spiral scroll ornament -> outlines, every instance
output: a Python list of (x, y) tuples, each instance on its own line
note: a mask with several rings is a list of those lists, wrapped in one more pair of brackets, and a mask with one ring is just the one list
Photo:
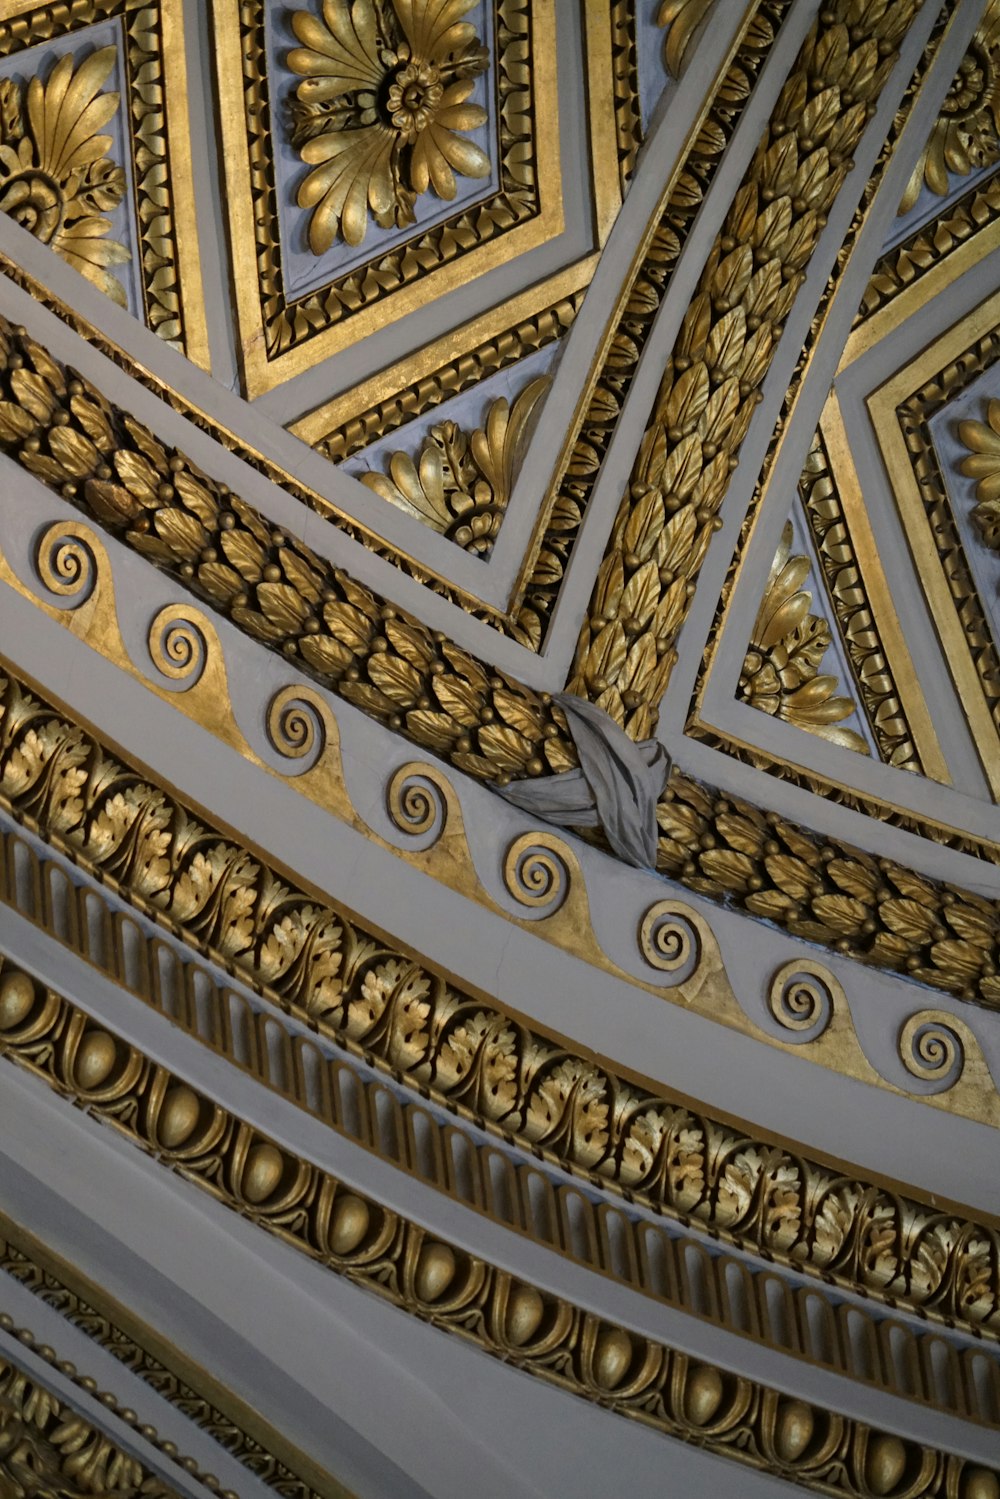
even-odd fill
[(786, 1033), (786, 1039), (798, 1045), (816, 1040), (827, 1029), (833, 1016), (835, 980), (820, 964), (807, 960), (796, 960), (781, 967), (771, 981), (768, 998), (769, 1012)]
[(149, 628), (148, 647), (151, 660), (159, 673), (173, 683), (178, 691), (188, 691), (198, 683), (205, 669), (208, 655), (208, 647), (205, 635), (200, 625), (185, 606), (168, 606), (157, 614)]
[(558, 841), (541, 834), (529, 833), (516, 838), (508, 848), (504, 861), (503, 874), (506, 888), (518, 903), (531, 909), (539, 915), (550, 916), (564, 903), (569, 888), (570, 874)]
[(445, 788), (439, 776), (426, 764), (411, 762), (400, 767), (391, 777), (386, 790), (386, 803), (389, 816), (397, 829), (411, 838), (424, 840), (424, 846), (429, 847), (438, 841), (444, 831), (448, 808)]
[(271, 699), (266, 710), (266, 729), (269, 742), (282, 758), (306, 762), (297, 768), (297, 774), (312, 768), (325, 748), (326, 736), (323, 714), (319, 699), (305, 687), (294, 685), (280, 689)]
[(965, 1064), (965, 1049), (957, 1031), (938, 1013), (924, 1011), (911, 1016), (902, 1026), (899, 1037), (899, 1053), (905, 1069), (924, 1086), (921, 1091), (935, 1093), (944, 1092), (955, 1086), (962, 1074)]
[(98, 576), (97, 562), (92, 548), (84, 538), (60, 525), (53, 525), (47, 529), (39, 539), (36, 550), (36, 567), (38, 575), (45, 588), (60, 598), (67, 609), (76, 609), (86, 602), (93, 592)]
[(639, 930), (639, 945), (643, 958), (651, 967), (668, 976), (671, 982), (681, 982), (690, 977), (696, 966), (700, 955), (700, 940), (686, 908), (670, 901), (659, 901), (649, 908), (642, 919)]

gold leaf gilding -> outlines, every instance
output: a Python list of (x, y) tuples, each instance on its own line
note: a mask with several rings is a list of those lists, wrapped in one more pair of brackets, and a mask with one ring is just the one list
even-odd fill
[(53, 65), (45, 82), (38, 76), (30, 78), (26, 92), (14, 80), (0, 80), (0, 210), (7, 213), (123, 307), (126, 303), (125, 289), (110, 268), (132, 259), (126, 247), (110, 237), (111, 221), (105, 215), (119, 206), (127, 193), (124, 170), (110, 158), (111, 137), (99, 133), (119, 108), (118, 92), (100, 92), (115, 63), (116, 49), (111, 46), (93, 52), (75, 69), (72, 54), (66, 54)]

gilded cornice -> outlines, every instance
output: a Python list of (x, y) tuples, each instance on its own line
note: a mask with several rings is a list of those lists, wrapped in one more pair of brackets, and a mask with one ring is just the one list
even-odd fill
[[(0, 554), (0, 578), (47, 618), (98, 649), (119, 670), (215, 736), (258, 770), (281, 780), (286, 788), (465, 899), (601, 970), (772, 1048), (781, 1048), (870, 1085), (915, 1095), (901, 1068), (932, 1086), (915, 1090), (931, 1106), (984, 1123), (1000, 1124), (1000, 1096), (983, 1058), (980, 1019), (939, 1016), (945, 1045), (960, 1061), (924, 1075), (900, 1033), (895, 1048), (861, 1044), (863, 993), (850, 994), (827, 972), (812, 1000), (816, 1012), (805, 1029), (773, 997), (769, 1007), (779, 1029), (762, 1028), (754, 1011), (755, 986), (732, 989), (717, 936), (702, 913), (670, 897), (650, 905), (643, 878), (634, 892), (644, 915), (637, 935), (630, 916), (609, 925), (593, 919), (600, 898), (601, 854), (580, 851), (548, 830), (514, 821), (501, 871), (493, 878), (482, 869), (483, 842), (465, 816), (466, 793), (432, 764), (410, 761), (378, 775), (376, 795), (387, 811), (390, 829), (374, 820), (366, 795), (349, 786), (343, 761), (355, 753), (340, 741), (344, 726), (321, 697), (301, 681), (262, 685), (255, 704), (231, 701), (227, 657), (211, 619), (183, 601), (164, 604), (138, 638), (124, 639), (116, 596), (129, 597), (125, 578), (116, 580), (107, 551), (95, 530), (65, 518), (36, 531), (27, 557), (16, 545), (17, 559)], [(725, 857), (705, 861), (714, 873), (738, 873), (740, 862)]]
[(78, 0), (70, 6), (59, 3), (36, 5), (17, 0), (6, 8), (0, 26), (0, 58), (8, 58), (60, 36), (82, 32), (96, 22), (116, 18), (120, 23), (127, 98), (124, 113), (131, 145), (138, 243), (136, 259), (142, 291), (144, 321), (155, 333), (203, 367), (208, 367), (208, 346), (195, 217), (181, 0)]
[[(665, 1227), (608, 1200), (615, 1185), (591, 1174), (590, 1186), (601, 1190), (596, 1200), (537, 1164), (537, 1156), (557, 1162), (552, 1151), (504, 1130), (508, 1140), (531, 1149), (531, 1162), (493, 1144), (462, 1114), (444, 1121), (412, 1092), (404, 1098), (338, 1052), (295, 1030), (272, 1010), (218, 981), (209, 970), (112, 906), (97, 886), (78, 886), (69, 894), (59, 861), (0, 827), (0, 898), (83, 959), (263, 1086), (284, 1095), (341, 1134), (466, 1207), (639, 1293), (787, 1353), (894, 1393), (987, 1425), (1000, 1416), (1000, 1362), (985, 1386), (972, 1367), (984, 1364), (982, 1344), (956, 1350), (935, 1333), (894, 1318), (874, 1318), (863, 1302), (831, 1299), (822, 1284), (790, 1285), (779, 1272), (707, 1246), (696, 1233)], [(790, 1021), (808, 1028), (822, 993), (820, 971), (814, 964), (793, 989), (778, 987), (771, 1004)], [(51, 1286), (9, 1247), (0, 1265), (39, 1288), (51, 1304)], [(724, 1127), (691, 1112), (686, 1128), (703, 1131), (708, 1151), (726, 1150)], [(869, 1360), (847, 1329), (865, 1325), (866, 1346), (882, 1349), (882, 1359)], [(3, 869), (21, 871), (19, 883), (4, 882)], [(282, 1065), (275, 1065), (275, 1036), (280, 1028)], [(735, 1300), (730, 1289), (735, 1276), (744, 1293)], [(129, 1365), (144, 1366), (146, 1357), (137, 1352)], [(752, 1140), (755, 1152), (773, 1148)], [(942, 1359), (950, 1374), (939, 1378)], [(580, 1112), (593, 1123), (593, 1109)], [(230, 1017), (220, 1028), (215, 1017)]]
[[(279, 875), (259, 857), (116, 759), (88, 731), (61, 718), (7, 676), (0, 727), (0, 794), (11, 812), (85, 869), (298, 1020), (425, 1092), (431, 1099), (669, 1215), (692, 1219), (739, 1247), (927, 1315), (993, 1334), (1000, 1326), (1000, 1234), (945, 1211), (927, 1211), (904, 1193), (856, 1179), (706, 1118), (691, 1102), (626, 1081), (475, 994), (464, 991), (424, 961), (369, 933), (343, 911)], [(911, 1076), (948, 1087), (975, 1043), (967, 1029), (949, 1017), (923, 1011), (901, 1033)], [(797, 982), (796, 971), (775, 975), (769, 1004), (789, 1029), (821, 1034), (829, 1025), (836, 999), (827, 980)], [(641, 933), (653, 962), (665, 972), (688, 963), (699, 932), (666, 901), (650, 908)], [(915, 923), (920, 891), (911, 883), (892, 895), (894, 920)], [(867, 868), (858, 857), (833, 862), (833, 877), (859, 888)], [(559, 880), (560, 857), (543, 846), (544, 837), (531, 840), (528, 855)], [(948, 907), (956, 931), (967, 931), (989, 903)], [(812, 876), (809, 864), (767, 855), (773, 866)], [(402, 806), (412, 820), (422, 821), (421, 805), (410, 798)], [(746, 820), (730, 814), (727, 833), (735, 841)], [(829, 916), (844, 900), (819, 906)]]
[[(221, 1445), (259, 1481), (289, 1499), (353, 1499), (346, 1489), (325, 1473), (316, 1470), (256, 1413), (239, 1403), (232, 1394), (217, 1387), (204, 1370), (199, 1370), (150, 1328), (140, 1325), (102, 1289), (89, 1283), (0, 1212), (0, 1271), (60, 1314), (68, 1324), (84, 1333), (94, 1345), (114, 1355), (117, 1361)], [(39, 1348), (24, 1329), (17, 1329), (18, 1339), (43, 1356), (53, 1350)], [(87, 1394), (97, 1389), (94, 1380), (74, 1373), (70, 1376)], [(145, 1427), (146, 1440), (155, 1440), (155, 1432)], [(60, 1361), (60, 1370), (70, 1372), (65, 1361)]]
[(913, 1499), (995, 1499), (997, 1476), (965, 1459), (888, 1433), (687, 1356), (537, 1288), (425, 1230), (278, 1145), (85, 1016), (63, 997), (7, 966), (2, 977), (3, 1048), (7, 1056), (228, 1207), (356, 1285), (534, 1376), (664, 1432), (815, 1489), (865, 1498), (880, 1492)]

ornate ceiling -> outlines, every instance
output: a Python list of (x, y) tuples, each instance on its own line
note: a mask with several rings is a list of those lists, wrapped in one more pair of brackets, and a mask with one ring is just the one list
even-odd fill
[(779, 1496), (792, 1484), (860, 1499), (1000, 1499), (1000, 1228), (993, 1161), (1000, 1118), (1000, 239), (1000, 4), (995, 0), (142, 0), (0, 1), (0, 1488), (4, 1493), (426, 1496), (629, 1492)]

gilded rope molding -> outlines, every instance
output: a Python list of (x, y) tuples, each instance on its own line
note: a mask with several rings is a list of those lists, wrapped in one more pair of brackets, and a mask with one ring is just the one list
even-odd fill
[[(894, 1319), (877, 1321), (856, 1301), (832, 1306), (822, 1288), (791, 1287), (774, 1274), (723, 1253), (709, 1254), (699, 1240), (634, 1218), (605, 1200), (598, 1203), (569, 1185), (440, 1119), (411, 1097), (404, 1102), (393, 1092), (231, 989), (221, 987), (209, 972), (106, 903), (98, 886), (69, 887), (59, 863), (41, 857), (15, 834), (0, 832), (0, 898), (127, 990), (266, 1087), (280, 1092), (342, 1134), (441, 1192), (590, 1269), (728, 1329), (910, 1399), (988, 1424), (1000, 1419), (1000, 1363), (984, 1363), (983, 1348), (957, 1350), (931, 1332), (921, 1332)], [(814, 1026), (826, 998), (823, 970), (808, 962), (791, 964), (791, 984), (779, 973), (772, 989), (771, 1006), (785, 1024), (804, 1031)], [(847, 1325), (865, 1322), (869, 1344), (882, 1350), (879, 1360), (860, 1359)], [(932, 1033), (923, 1031), (918, 1050), (926, 1053)], [(274, 1040), (276, 1026), (284, 1033), (279, 1047)], [(431, 1151), (415, 1142), (434, 1139)], [(691, 1276), (692, 1254), (700, 1271)], [(742, 1290), (733, 1295), (734, 1275)]]
[[(107, 1299), (102, 1291), (81, 1281), (77, 1273), (56, 1260), (29, 1235), (0, 1214), (0, 1271), (28, 1290), (104, 1350), (221, 1445), (230, 1456), (247, 1467), (257, 1480), (289, 1499), (354, 1499), (348, 1492), (327, 1474), (314, 1474), (309, 1481), (275, 1455), (274, 1447), (287, 1445), (248, 1408), (240, 1406), (237, 1418), (217, 1405), (187, 1381), (187, 1375), (178, 1371), (183, 1357), (171, 1348), (162, 1357), (150, 1350), (161, 1342), (148, 1328), (136, 1329), (128, 1314)], [(62, 1360), (59, 1367), (87, 1394), (98, 1394), (94, 1380), (79, 1375)], [(39, 1347), (24, 1329), (16, 1329), (16, 1337), (42, 1357), (53, 1350)], [(221, 1499), (236, 1499), (230, 1491), (220, 1490), (209, 1475), (198, 1475), (205, 1488), (218, 1490)], [(228, 1391), (218, 1397), (235, 1406), (239, 1404)], [(143, 1433), (147, 1440), (156, 1441), (156, 1434), (147, 1425)], [(289, 1459), (311, 1467), (297, 1453)], [(170, 1444), (157, 1443), (168, 1457)], [(192, 1376), (202, 1385), (206, 1376), (196, 1373)]]
[(0, 1045), (6, 1056), (82, 1106), (229, 1208), (382, 1299), (535, 1376), (663, 1432), (813, 1488), (865, 1499), (874, 1492), (915, 1499), (995, 1499), (997, 1476), (966, 1460), (881, 1431), (703, 1363), (591, 1314), (452, 1246), (288, 1152), (80, 1013), (66, 999), (7, 965), (0, 976)]
[(674, 1217), (693, 1218), (732, 1244), (916, 1312), (993, 1335), (1000, 1331), (1000, 1232), (920, 1205), (897, 1192), (840, 1174), (701, 1116), (687, 1100), (648, 1094), (530, 1029), (483, 999), (463, 993), (430, 967), (368, 935), (334, 907), (278, 878), (256, 855), (226, 839), (166, 792), (125, 767), (86, 731), (61, 719), (7, 676), (0, 720), (0, 795), (12, 813), (195, 949), (207, 954), (293, 1016), (459, 1112)]

